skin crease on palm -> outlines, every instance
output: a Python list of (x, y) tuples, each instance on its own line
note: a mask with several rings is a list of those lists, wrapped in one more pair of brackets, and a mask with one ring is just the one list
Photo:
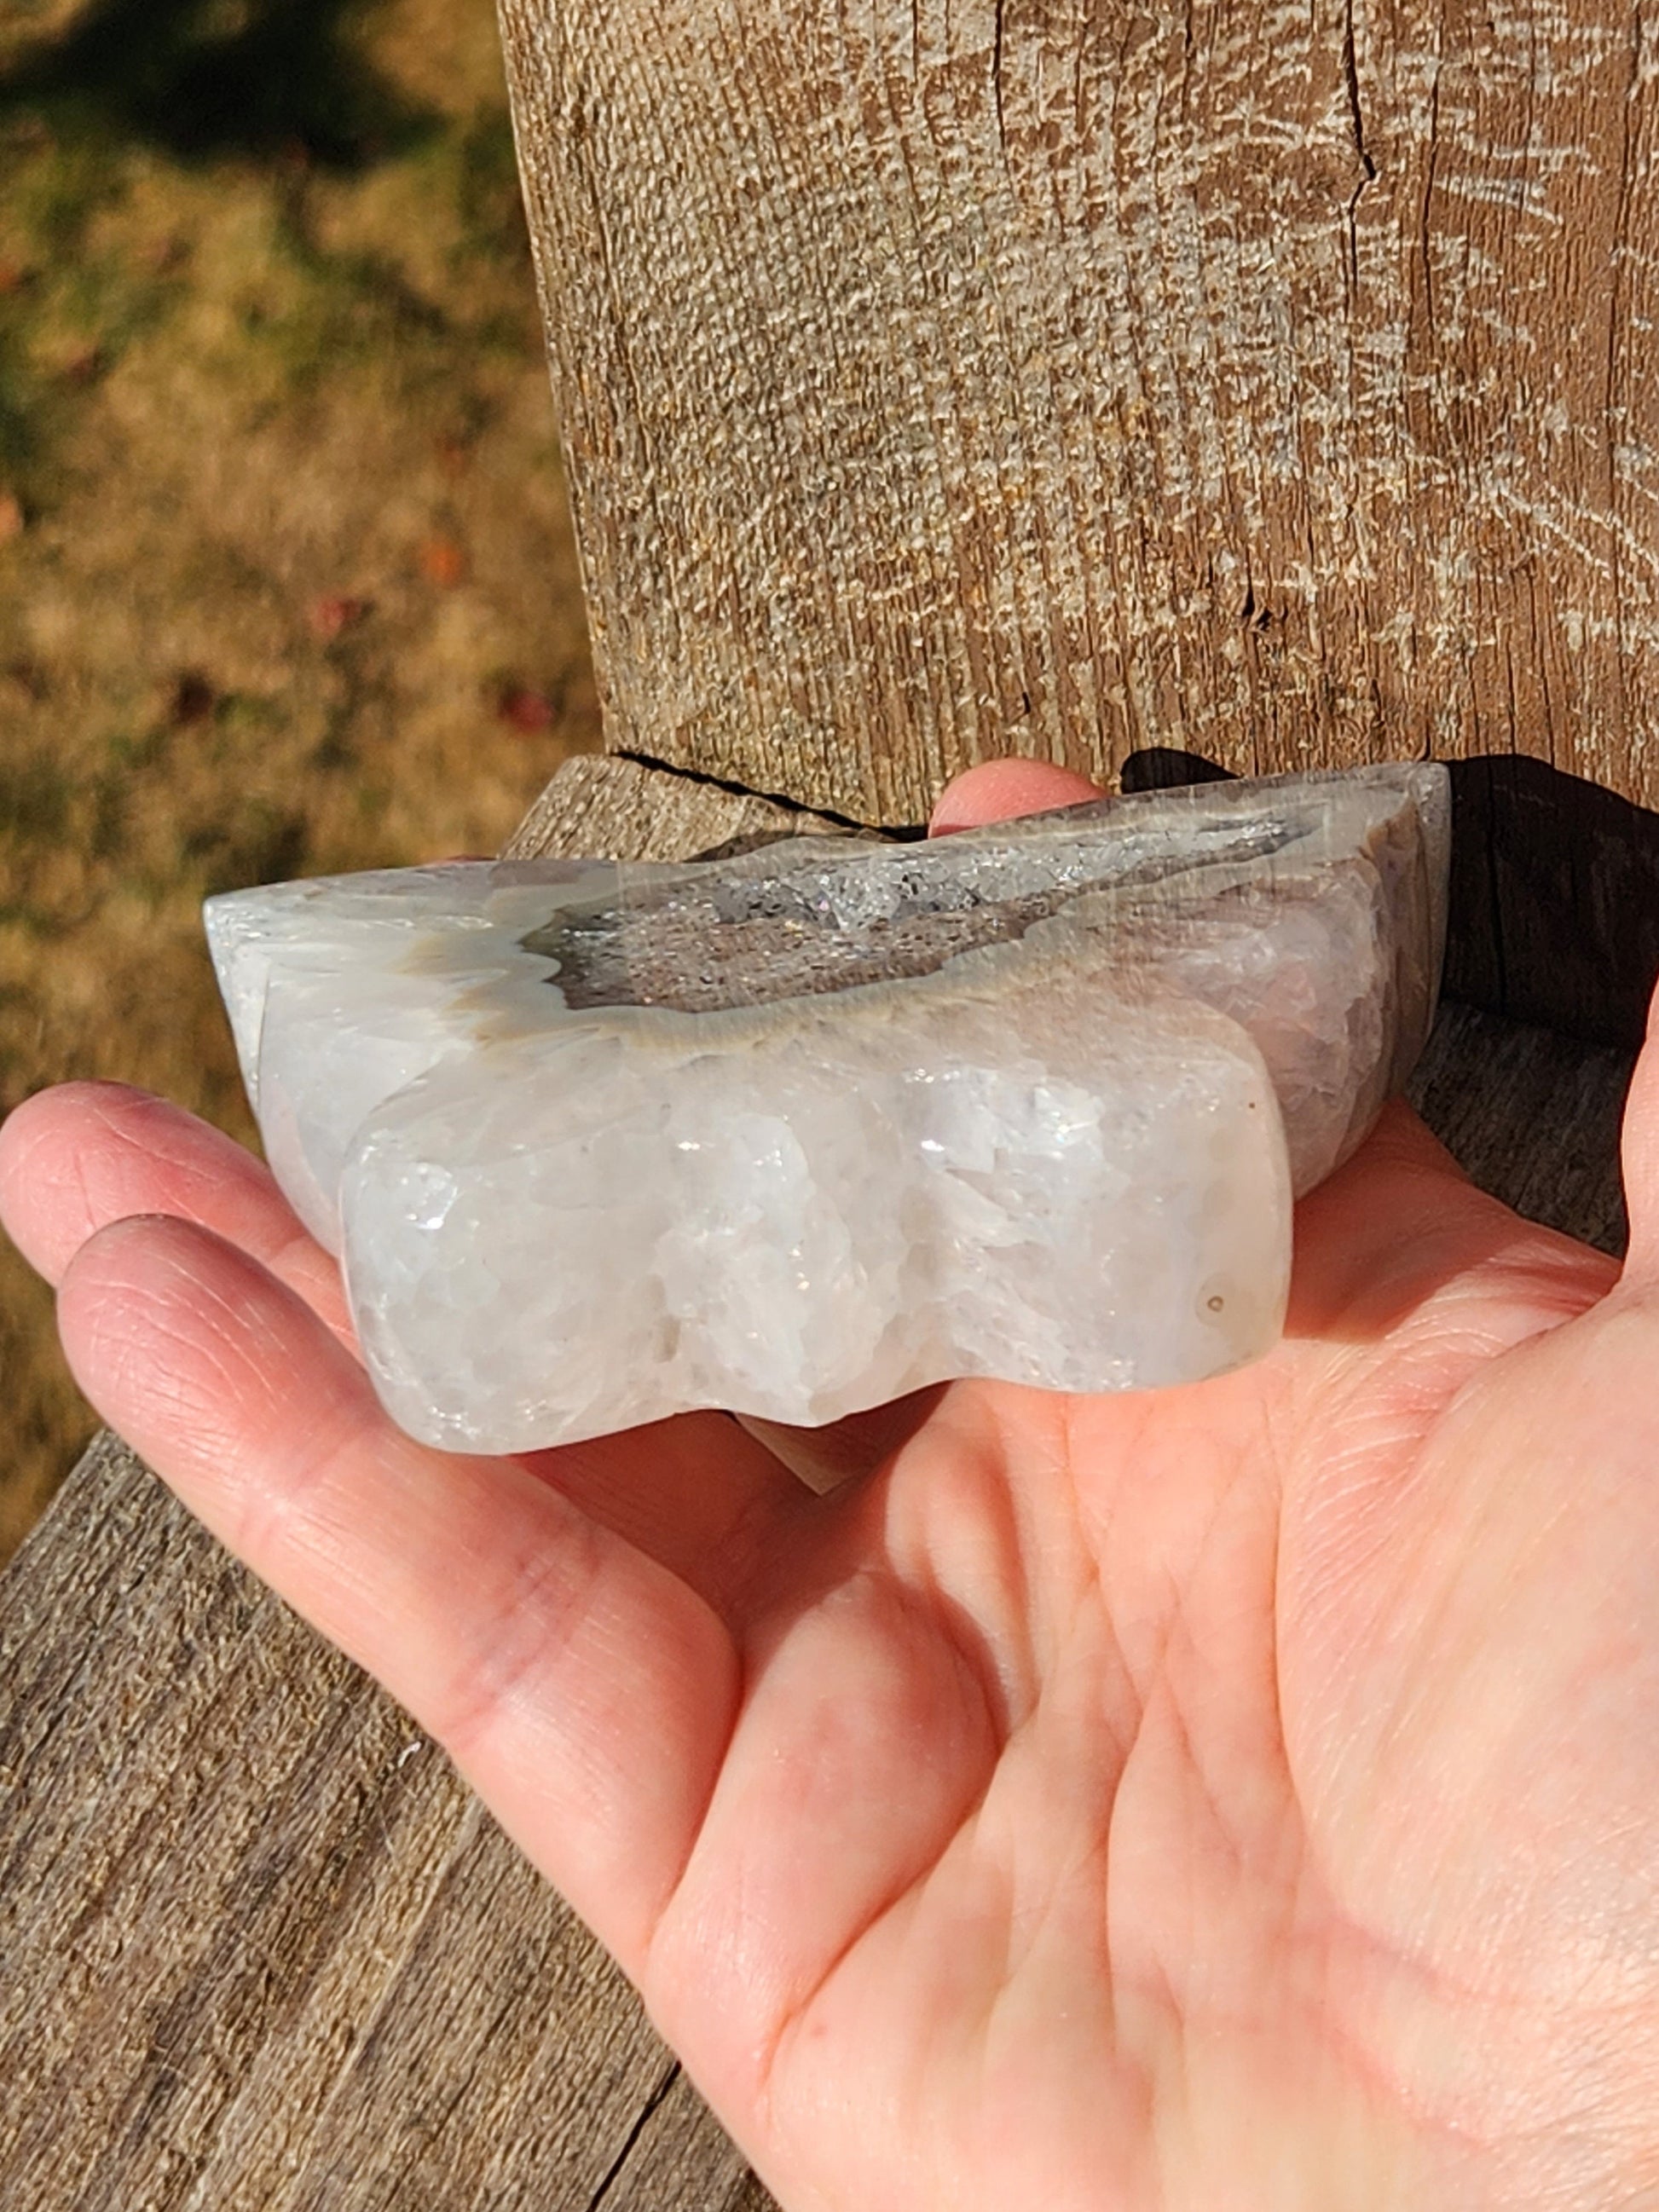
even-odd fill
[[(179, 1110), (115, 1086), (71, 1085), (28, 1102), (0, 1132), (0, 1211), (15, 1242), (58, 1285), (64, 1344), (86, 1394), (211, 1529), (403, 1701), (618, 1958), (697, 2082), (789, 2212), (1142, 2212), (1659, 2204), (1659, 1044), (1637, 1073), (1625, 1139), (1633, 1241), (1626, 1267), (1522, 1221), (1475, 1189), (1403, 1105), (1301, 1210), (1286, 1339), (1253, 1369), (1170, 1392), (1085, 1400), (960, 1382), (818, 1436), (749, 1430), (713, 1413), (522, 1462), (441, 1457), (389, 1427), (354, 1359), (337, 1282), (258, 1164)], [(1003, 762), (951, 787), (936, 830), (1066, 802), (1086, 788), (1058, 769)]]

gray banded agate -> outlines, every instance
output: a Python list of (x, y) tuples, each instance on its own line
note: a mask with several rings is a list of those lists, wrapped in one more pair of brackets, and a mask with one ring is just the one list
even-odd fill
[(1201, 1380), (1265, 1352), (1279, 1333), (1288, 1278), (1291, 1202), (1347, 1156), (1415, 1060), (1433, 1014), (1444, 928), (1449, 804), (1443, 769), (1416, 765), (1207, 786), (1097, 803), (919, 845), (801, 838), (702, 863), (467, 863), (270, 886), (210, 901), (207, 928), (249, 1093), (276, 1178), (313, 1232), (340, 1255), (368, 1370), (393, 1416), (429, 1443), (494, 1452), (549, 1446), (710, 1404), (788, 1423), (819, 1424), (946, 1376), (978, 1376), (1078, 1391)]

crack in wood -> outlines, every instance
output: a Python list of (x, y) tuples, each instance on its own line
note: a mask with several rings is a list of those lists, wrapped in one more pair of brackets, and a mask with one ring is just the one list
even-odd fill
[(917, 842), (927, 836), (927, 823), (872, 823), (826, 807), (811, 805), (784, 793), (764, 790), (706, 771), (699, 770), (628, 747), (611, 751), (607, 757), (628, 761), (639, 767), (674, 777), (683, 782), (715, 789), (735, 798), (760, 800), (796, 815), (814, 815), (842, 829), (901, 842)]
[(1356, 35), (1353, 0), (1346, 0), (1342, 53), (1342, 65), (1352, 139), (1364, 174), (1350, 206), (1351, 211), (1365, 184), (1374, 180), (1379, 171), (1367, 148), (1357, 65)]
[(1377, 174), (1377, 167), (1367, 147), (1358, 70), (1353, 0), (1346, 0), (1341, 60), (1352, 139), (1362, 172), (1346, 203), (1346, 214), (1348, 269), (1351, 296), (1357, 295), (1358, 284), (1357, 212), (1361, 198)]
[(1007, 142), (1004, 103), (1004, 84), (1003, 81), (1006, 0), (994, 0), (991, 63), (991, 82), (998, 141), (1006, 152)]
[(672, 2062), (636, 2117), (614, 2160), (587, 2203), (586, 2212), (597, 2212), (621, 2175), (648, 2124), (663, 2104), (683, 2070), (678, 2060)]

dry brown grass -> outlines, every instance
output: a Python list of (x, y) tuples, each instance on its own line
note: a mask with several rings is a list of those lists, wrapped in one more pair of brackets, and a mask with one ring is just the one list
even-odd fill
[[(204, 894), (258, 879), (493, 848), (566, 752), (597, 743), (597, 717), (507, 125), (490, 0), (388, 0), (369, 8), (150, 3), (149, 54), (164, 18), (189, 89), (246, 64), (234, 38), (313, 18), (313, 61), (336, 76), (250, 106), (240, 145), (234, 100), (193, 131), (184, 93), (125, 97), (119, 40), (136, 22), (130, 0), (28, 0), (0, 46), (0, 1112), (42, 1085), (76, 1073), (118, 1077), (170, 1092), (243, 1135), (249, 1132), (198, 927)], [(45, 1293), (0, 1246), (0, 1361), (10, 1421), (0, 1482), (0, 1557), (16, 1541), (92, 1424), (61, 1368)]]

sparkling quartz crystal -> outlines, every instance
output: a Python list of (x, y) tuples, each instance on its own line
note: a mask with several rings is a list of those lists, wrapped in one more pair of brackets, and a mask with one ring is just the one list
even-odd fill
[(392, 1415), (418, 1437), (450, 1447), (504, 1452), (568, 1442), (703, 1405), (816, 1425), (953, 1375), (1090, 1391), (1200, 1380), (1260, 1354), (1279, 1335), (1289, 1273), (1291, 1204), (1352, 1151), (1418, 1054), (1433, 1013), (1443, 933), (1449, 810), (1444, 770), (1419, 765), (1222, 784), (1110, 800), (914, 846), (806, 838), (684, 866), (474, 862), (284, 884), (211, 900), (207, 926), (248, 1090), (277, 1179), (313, 1232), (340, 1255), (368, 1370)]

